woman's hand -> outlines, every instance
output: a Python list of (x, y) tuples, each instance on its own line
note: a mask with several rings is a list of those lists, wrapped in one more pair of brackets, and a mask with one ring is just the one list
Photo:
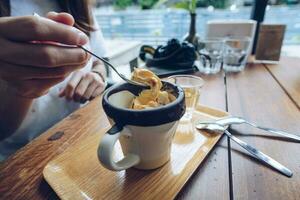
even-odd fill
[(73, 27), (74, 20), (71, 15), (64, 13), (60, 14), (52, 13), (49, 17), (50, 19), (36, 16), (14, 17), (0, 17), (0, 44), (1, 48), (0, 55), (0, 79), (5, 80), (8, 86), (12, 89), (19, 95), (28, 98), (35, 98), (44, 94), (53, 86), (64, 80), (70, 73), (84, 67), (90, 57), (81, 49), (73, 45), (83, 45), (88, 42), (88, 38), (84, 33)]
[(77, 71), (75, 72), (74, 72), (71, 78), (64, 89), (60, 91), (59, 97), (64, 97), (68, 100), (73, 100), (76, 102), (84, 103), (89, 100), (91, 100), (99, 95), (103, 92), (105, 84), (104, 83), (103, 77), (98, 74), (99, 73), (91, 72), (85, 73), (81, 71)]

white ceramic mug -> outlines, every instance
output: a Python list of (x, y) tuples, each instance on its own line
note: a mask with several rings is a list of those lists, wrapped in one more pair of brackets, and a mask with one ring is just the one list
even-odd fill
[[(118, 171), (134, 167), (140, 169), (155, 169), (165, 164), (170, 159), (170, 155), (172, 140), (176, 130), (179, 120), (183, 115), (185, 111), (184, 93), (181, 88), (171, 83), (163, 82), (165, 90), (171, 91), (176, 96), (176, 100), (169, 104), (157, 108), (142, 110), (134, 110), (128, 108), (134, 96), (141, 92), (141, 88), (136, 87), (126, 83), (117, 85), (111, 88), (104, 94), (102, 102), (104, 110), (113, 125), (111, 129), (103, 136), (98, 148), (98, 158), (101, 164), (106, 168), (111, 170)], [(115, 144), (119, 139), (124, 156), (124, 158), (116, 163), (113, 159), (113, 151)]]

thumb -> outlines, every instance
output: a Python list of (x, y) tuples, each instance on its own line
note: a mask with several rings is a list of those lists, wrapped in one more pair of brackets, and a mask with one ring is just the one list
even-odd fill
[(46, 16), (47, 18), (52, 20), (66, 25), (73, 26), (75, 22), (73, 16), (68, 13), (62, 12), (59, 13), (55, 12), (51, 11), (53, 12), (48, 12)]

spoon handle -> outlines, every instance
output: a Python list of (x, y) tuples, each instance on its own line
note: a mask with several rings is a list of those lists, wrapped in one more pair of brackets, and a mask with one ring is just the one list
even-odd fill
[(235, 142), (245, 149), (254, 156), (258, 159), (270, 166), (272, 167), (281, 173), (289, 177), (290, 177), (293, 175), (292, 171), (287, 168), (281, 164), (265, 154), (255, 148), (251, 146), (245, 142), (232, 135), (229, 131), (225, 130), (225, 134), (229, 137)]
[(292, 134), (282, 131), (269, 128), (260, 126), (246, 121), (245, 123), (246, 123), (254, 127), (264, 130), (268, 132), (274, 133), (279, 135), (284, 136), (288, 138), (290, 138), (299, 142), (300, 142), (300, 136), (299, 136)]
[(121, 75), (123, 74), (119, 74), (119, 72), (115, 69), (113, 65), (111, 65), (108, 61), (103, 58), (99, 56), (98, 56), (92, 52), (82, 46), (77, 46), (82, 49), (86, 52), (90, 54), (98, 59), (102, 61), (110, 67), (123, 79), (125, 78)]
[(102, 61), (114, 70), (120, 78), (122, 78), (124, 81), (134, 85), (142, 87), (146, 89), (150, 88), (148, 87), (150, 86), (134, 81), (127, 78), (122, 74), (119, 73), (113, 65), (103, 58), (99, 56), (98, 56), (84, 47), (78, 45), (78, 47), (82, 49), (86, 52), (97, 58)]

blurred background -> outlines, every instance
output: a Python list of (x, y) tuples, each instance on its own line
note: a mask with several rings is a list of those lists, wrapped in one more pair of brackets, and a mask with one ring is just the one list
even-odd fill
[[(156, 45), (162, 44), (170, 38), (182, 38), (188, 32), (190, 19), (189, 12), (183, 9), (177, 9), (169, 5), (179, 4), (187, 0), (178, 1), (180, 0), (163, 1), (163, 5), (157, 6), (158, 0), (97, 0), (96, 16), (106, 39), (114, 39), (137, 40), (145, 44)], [(254, 0), (198, 0), (196, 5), (197, 21), (196, 27), (198, 35), (204, 37), (206, 21), (216, 19), (250, 19), (253, 3)], [(287, 24), (284, 40), (284, 46), (289, 45), (290, 48), (300, 45), (300, 0), (269, 0), (266, 9), (264, 23)]]

